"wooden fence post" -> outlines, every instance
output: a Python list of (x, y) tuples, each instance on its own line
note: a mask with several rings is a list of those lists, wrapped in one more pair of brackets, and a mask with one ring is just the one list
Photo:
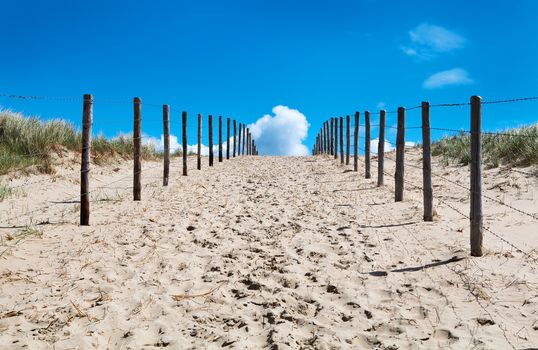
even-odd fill
[(358, 148), (359, 128), (359, 120), (360, 114), (357, 110), (355, 113), (354, 125), (355, 123), (354, 130), (354, 171), (358, 173)]
[(398, 107), (398, 124), (397, 128), (396, 149), (396, 157), (395, 180), (395, 201), (398, 202), (403, 200), (404, 184), (405, 158), (405, 107)]
[(219, 136), (218, 153), (218, 161), (221, 162), (222, 162), (223, 158), (222, 147), (222, 116), (219, 116), (218, 127), (219, 133), (218, 138)]
[(323, 154), (324, 152), (324, 143), (325, 138), (323, 126), (320, 130), (320, 136), (321, 134), (320, 141), (320, 153)]
[(340, 153), (341, 163), (343, 166), (344, 162), (344, 146), (343, 123), (343, 117), (340, 117)]
[(433, 221), (433, 195), (431, 175), (431, 148), (430, 125), (430, 106), (428, 102), (422, 102), (422, 132), (423, 154), (423, 190), (424, 212), (423, 217), (424, 221)]
[(329, 143), (329, 154), (332, 156), (334, 153), (334, 145), (333, 147), (334, 139), (334, 120), (332, 117), (329, 126), (330, 130)]
[(250, 156), (250, 131), (247, 127), (247, 156)]
[(197, 136), (198, 140), (197, 151), (197, 169), (200, 170), (201, 170), (201, 153), (202, 133), (202, 115), (200, 114), (198, 114), (198, 131)]
[(350, 163), (350, 117), (348, 114), (346, 117), (346, 165), (349, 165)]
[(338, 159), (338, 117), (334, 117), (334, 159)]
[(470, 233), (471, 255), (477, 257), (482, 255), (483, 227), (482, 200), (482, 178), (481, 174), (482, 158), (482, 137), (481, 133), (482, 109), (482, 100), (480, 96), (472, 96), (470, 101), (471, 103), (471, 142), (470, 195)]
[(241, 151), (242, 133), (242, 123), (239, 123), (238, 141), (237, 154), (239, 156), (241, 156)]
[(82, 143), (81, 164), (81, 183), (80, 191), (81, 195), (80, 202), (81, 200), (80, 209), (80, 225), (87, 226), (89, 225), (90, 211), (90, 194), (89, 177), (91, 154), (92, 123), (93, 115), (93, 96), (90, 94), (84, 94), (83, 99)]
[(385, 125), (386, 111), (381, 109), (380, 114), (379, 129), (378, 152), (378, 177), (377, 186), (379, 187), (384, 185), (384, 156), (385, 134)]
[(214, 158), (213, 145), (213, 124), (212, 115), (209, 115), (208, 118), (208, 128), (209, 142), (208, 140), (209, 146), (209, 166), (212, 167), (213, 165)]
[(183, 158), (183, 176), (187, 176), (187, 163), (188, 157), (187, 159), (188, 153), (187, 132), (187, 112), (183, 110), (182, 115), (182, 138)]
[(243, 137), (242, 152), (243, 157), (245, 154), (246, 135), (247, 130), (245, 125), (243, 125)]
[(235, 159), (236, 155), (236, 136), (237, 128), (236, 121), (234, 118), (233, 123), (233, 156)]
[(134, 201), (141, 201), (141, 99), (135, 96), (134, 101), (134, 127), (133, 134), (134, 156), (134, 167), (133, 171), (134, 175), (133, 182), (133, 197)]
[(230, 118), (227, 118), (227, 130), (226, 147), (226, 159), (229, 160), (230, 158)]
[(169, 138), (170, 132), (169, 109), (169, 105), (163, 105), (163, 124), (164, 146), (164, 159), (163, 182), (163, 186), (168, 186), (169, 178), (170, 152), (170, 142)]
[(370, 113), (369, 111), (365, 111), (365, 178), (370, 180), (371, 176), (371, 166), (370, 162), (371, 158), (371, 145), (370, 124)]
[(327, 129), (327, 121), (323, 122), (323, 131), (325, 134), (325, 142), (323, 145), (323, 149), (325, 154), (329, 153), (329, 132)]

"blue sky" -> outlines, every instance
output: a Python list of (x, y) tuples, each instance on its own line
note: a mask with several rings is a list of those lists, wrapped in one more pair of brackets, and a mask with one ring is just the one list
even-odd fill
[[(303, 1), (278, 0), (266, 1), (83, 1), (64, 0), (46, 1), (2, 1), (0, 72), (0, 93), (78, 97), (87, 92), (95, 95), (94, 130), (112, 136), (120, 131), (129, 132), (132, 124), (132, 97), (141, 96), (143, 103), (143, 133), (159, 137), (162, 128), (160, 105), (168, 102), (172, 107), (172, 133), (179, 135), (180, 110), (187, 110), (193, 127), (196, 113), (228, 116), (252, 124), (265, 115), (275, 116), (273, 108), (280, 105), (297, 110), (305, 116), (310, 126), (308, 134), (296, 136), (293, 142), (302, 142), (310, 149), (321, 123), (328, 118), (366, 110), (376, 111), (382, 106), (389, 110), (402, 106), (412, 107), (425, 100), (435, 103), (468, 101), (470, 95), (477, 94), (487, 100), (538, 95), (538, 1), (398, 1), (364, 0)], [(538, 101), (517, 104), (484, 106), (484, 129), (495, 129), (538, 121)], [(0, 97), (0, 106), (47, 118), (62, 117), (80, 125), (81, 106), (79, 101), (21, 101)], [(432, 109), (432, 126), (468, 129), (468, 108)], [(266, 136), (292, 132), (297, 118), (288, 120), (285, 114), (280, 116), (281, 124), (265, 118), (270, 128), (256, 130)], [(408, 112), (408, 126), (420, 121), (420, 110)], [(274, 153), (274, 143), (265, 141), (263, 153)], [(408, 140), (420, 140), (418, 132), (408, 132)], [(194, 129), (190, 129), (189, 143), (194, 143)], [(388, 125), (395, 123), (395, 116), (389, 116)]]

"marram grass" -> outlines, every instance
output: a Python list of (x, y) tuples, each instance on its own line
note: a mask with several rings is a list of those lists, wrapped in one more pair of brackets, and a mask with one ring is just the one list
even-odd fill
[[(0, 110), (0, 176), (13, 171), (34, 169), (38, 172), (45, 173), (50, 173), (54, 171), (51, 155), (61, 149), (65, 149), (75, 152), (80, 152), (82, 141), (81, 132), (71, 123), (61, 120), (55, 120), (43, 121), (35, 117), (26, 117), (21, 114), (6, 110)], [(133, 142), (132, 135), (121, 135), (109, 140), (102, 135), (92, 138), (92, 162), (101, 163), (119, 158), (127, 159), (132, 158), (133, 150)], [(147, 159), (157, 158), (159, 154), (152, 145), (142, 145), (142, 158)]]
[[(509, 166), (525, 166), (538, 165), (538, 124), (500, 131), (498, 134), (482, 134), (482, 152), (483, 164), (488, 167)], [(453, 162), (463, 165), (469, 164), (471, 160), (470, 151), (470, 135), (467, 133), (442, 138), (432, 144), (432, 155), (437, 156), (441, 156), (446, 164)]]

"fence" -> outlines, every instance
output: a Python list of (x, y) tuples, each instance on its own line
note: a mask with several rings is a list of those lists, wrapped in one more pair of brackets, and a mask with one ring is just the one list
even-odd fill
[[(370, 124), (370, 116), (375, 113), (364, 112), (365, 124), (359, 124), (360, 112), (355, 112), (354, 125), (350, 125), (350, 115), (346, 116), (346, 129), (345, 142), (343, 135), (343, 118), (331, 118), (323, 123), (317, 135), (312, 151), (313, 155), (326, 155), (338, 160), (338, 144), (340, 144), (340, 164), (350, 165), (350, 146), (353, 142), (354, 171), (358, 172), (358, 150), (364, 152), (365, 179), (371, 178), (371, 127), (378, 127), (379, 131), (377, 155), (378, 159), (378, 172), (377, 187), (384, 186), (384, 175), (393, 177), (395, 187), (394, 200), (398, 202), (404, 200), (404, 190), (405, 184), (423, 192), (423, 221), (432, 221), (434, 216), (432, 176), (449, 184), (468, 191), (470, 199), (469, 216), (439, 198), (436, 199), (470, 221), (470, 248), (472, 256), (482, 256), (483, 231), (488, 232), (518, 251), (528, 255), (532, 254), (519, 248), (500, 234), (484, 226), (482, 198), (494, 202), (534, 220), (538, 220), (538, 214), (531, 213), (482, 193), (482, 135), (514, 137), (537, 137), (526, 135), (520, 135), (508, 132), (482, 132), (482, 105), (487, 105), (537, 100), (538, 97), (531, 97), (483, 102), (480, 96), (472, 96), (469, 103), (447, 103), (430, 105), (427, 101), (411, 108), (400, 107), (395, 111), (379, 110), (379, 124)], [(431, 158), (431, 130), (469, 135), (471, 145), (468, 150), (470, 158), (469, 187), (436, 173), (432, 173)], [(470, 106), (470, 130), (461, 130), (439, 127), (430, 127), (430, 107), (438, 108), (463, 107)], [(405, 131), (414, 129), (422, 129), (422, 168), (405, 161)], [(397, 126), (387, 127), (396, 129), (396, 143), (391, 145), (396, 149), (396, 158), (394, 159), (385, 154), (385, 142), (389, 143), (385, 136), (387, 114), (397, 114)], [(405, 166), (422, 170), (422, 187), (405, 180)], [(405, 122), (406, 112), (420, 109), (422, 122), (421, 126), (406, 126)], [(385, 159), (395, 163), (395, 175), (388, 174), (383, 167)], [(359, 126), (364, 127), (364, 137), (359, 136)], [(364, 149), (359, 146), (359, 138), (364, 138)], [(346, 146), (344, 154), (344, 142)]]
[[(90, 198), (91, 190), (89, 174), (91, 170), (92, 128), (94, 124), (94, 105), (127, 105), (127, 100), (95, 100), (91, 94), (84, 95), (82, 99), (65, 97), (29, 96), (6, 94), (0, 94), (3, 98), (31, 101), (45, 101), (75, 103), (82, 103), (82, 133), (81, 156), (80, 185), (80, 195), (62, 200), (61, 203), (68, 203), (80, 198), (80, 225), (90, 225)], [(148, 122), (162, 125), (163, 145), (162, 180), (160, 178), (150, 184), (162, 181), (163, 186), (169, 186), (170, 168), (170, 127), (171, 123), (170, 112), (181, 116), (182, 176), (188, 176), (188, 140), (189, 130), (194, 131), (192, 127), (196, 127), (197, 135), (196, 155), (197, 159), (197, 170), (202, 170), (202, 160), (203, 118), (201, 114), (197, 115), (196, 123), (190, 124), (187, 111), (178, 111), (168, 105), (144, 104), (153, 109), (152, 115), (156, 109), (162, 114), (162, 121), (153, 118)], [(223, 143), (223, 133), (222, 116), (218, 116), (218, 143), (213, 145), (213, 115), (207, 115), (208, 129), (209, 152), (208, 163), (210, 167), (214, 167), (214, 148), (218, 148), (218, 163), (238, 157), (259, 155), (256, 144), (249, 129), (246, 124), (230, 118), (226, 118), (226, 139)], [(140, 98), (136, 97), (132, 100), (133, 118), (132, 141), (133, 173), (107, 184), (95, 188), (98, 189), (114, 189), (113, 185), (133, 177), (133, 187), (122, 187), (118, 189), (133, 189), (133, 201), (140, 201), (142, 197), (142, 172), (158, 168), (162, 165), (142, 169), (142, 108), (143, 104)], [(2, 218), (2, 221), (9, 222), (31, 214), (51, 208), (52, 204), (48, 204), (22, 214), (7, 218)], [(109, 125), (125, 121), (113, 118), (99, 118)], [(46, 154), (46, 152), (36, 150), (27, 157), (32, 157)], [(223, 156), (223, 144), (226, 144), (226, 157)]]

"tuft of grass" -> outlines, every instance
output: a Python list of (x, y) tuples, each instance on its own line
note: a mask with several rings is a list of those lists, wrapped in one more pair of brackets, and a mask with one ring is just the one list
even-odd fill
[[(16, 170), (25, 170), (32, 167), (41, 173), (54, 173), (52, 155), (64, 149), (77, 153), (81, 151), (82, 139), (81, 133), (72, 123), (62, 120), (55, 120), (43, 121), (35, 117), (26, 117), (21, 114), (7, 110), (0, 110), (0, 176)], [(101, 134), (92, 140), (92, 157), (94, 162), (101, 163), (119, 158), (128, 159), (132, 158), (133, 150), (133, 140), (132, 135), (120, 135), (109, 140)], [(148, 144), (142, 146), (142, 158), (147, 159), (157, 158), (158, 154), (153, 146)]]
[(13, 191), (9, 185), (4, 184), (0, 183), (0, 202), (9, 197), (13, 192)]
[[(538, 124), (505, 130), (496, 134), (482, 134), (482, 154), (483, 162), (486, 166), (493, 167), (497, 167), (501, 165), (522, 166), (538, 165)], [(470, 135), (466, 133), (459, 133), (461, 134), (446, 137), (432, 144), (432, 155), (437, 156), (441, 156), (445, 164), (456, 163), (463, 165), (469, 164), (471, 160), (470, 151)]]

